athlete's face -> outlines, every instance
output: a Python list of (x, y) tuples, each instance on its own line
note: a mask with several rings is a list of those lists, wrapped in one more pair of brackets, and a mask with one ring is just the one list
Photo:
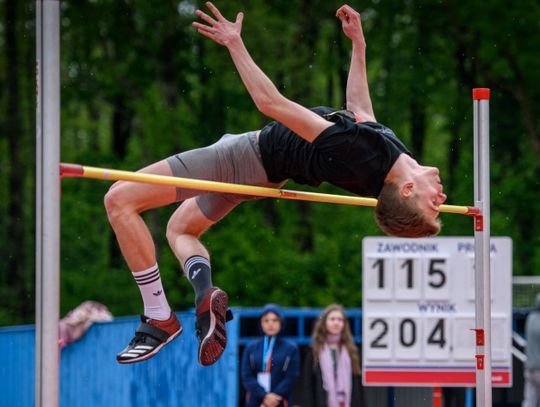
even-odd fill
[(326, 320), (326, 325), (325, 323), (327, 333), (334, 335), (340, 334), (343, 330), (345, 323), (345, 318), (341, 311), (335, 310), (329, 313)]
[(421, 171), (414, 177), (414, 182), (413, 193), (419, 208), (430, 218), (434, 218), (438, 217), (440, 211), (439, 207), (445, 202), (447, 197), (443, 192), (443, 187), (440, 179), (439, 170), (435, 167), (423, 167)]
[(262, 330), (265, 335), (271, 336), (275, 336), (280, 332), (281, 328), (281, 320), (276, 314), (272, 312), (268, 312), (268, 313), (264, 315), (261, 319), (261, 324)]

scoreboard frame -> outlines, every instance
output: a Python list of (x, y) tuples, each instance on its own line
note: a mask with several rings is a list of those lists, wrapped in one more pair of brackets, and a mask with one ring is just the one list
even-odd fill
[[(443, 237), (419, 239), (407, 239), (387, 237), (365, 237), (362, 242), (362, 288), (363, 298), (362, 317), (363, 383), (367, 386), (382, 386), (471, 387), (475, 385), (475, 334), (474, 237)], [(490, 243), (492, 328), (492, 386), (512, 387), (512, 356), (511, 352), (512, 316), (512, 240), (506, 237), (492, 237)]]

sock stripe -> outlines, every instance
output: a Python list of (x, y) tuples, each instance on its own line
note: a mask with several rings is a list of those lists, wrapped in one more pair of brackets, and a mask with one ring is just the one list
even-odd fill
[(199, 255), (194, 255), (187, 259), (184, 264), (184, 273), (191, 285), (193, 286), (195, 293), (196, 304), (198, 304), (208, 290), (212, 285), (211, 265), (209, 259)]
[(136, 283), (139, 284), (145, 284), (150, 281), (152, 281), (156, 278), (159, 278), (160, 276), (159, 272), (158, 274), (156, 274), (147, 278), (139, 280), (136, 280)]
[(160, 269), (157, 267), (153, 268), (152, 269), (145, 272), (134, 272), (133, 275), (137, 278), (143, 278), (150, 275), (154, 274)]
[(134, 279), (135, 279), (137, 283), (143, 283), (149, 280), (154, 278), (160, 275), (158, 267), (150, 272), (143, 275), (139, 275), (139, 273), (133, 273)]
[(138, 282), (136, 283), (140, 286), (150, 284), (160, 279), (160, 275), (157, 275), (153, 280), (142, 282)]
[(156, 263), (154, 266), (142, 271), (132, 273), (133, 276), (141, 294), (144, 304), (144, 315), (148, 318), (163, 321), (167, 320), (170, 316), (171, 312), (162, 283), (159, 268)]
[(193, 256), (186, 260), (184, 267), (184, 271), (186, 272), (190, 269), (193, 264), (198, 263), (202, 263), (210, 268), (210, 264), (209, 260), (201, 256)]

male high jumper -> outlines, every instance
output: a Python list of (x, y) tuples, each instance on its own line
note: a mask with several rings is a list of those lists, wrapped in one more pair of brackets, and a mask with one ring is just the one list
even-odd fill
[[(440, 231), (439, 206), (446, 200), (437, 168), (420, 165), (391, 130), (376, 121), (369, 93), (365, 57), (366, 46), (359, 13), (347, 5), (340, 7), (335, 14), (341, 20), (344, 33), (352, 42), (352, 55), (346, 91), (346, 110), (335, 110), (327, 107), (307, 108), (285, 97), (254, 62), (241, 37), (243, 13), (238, 13), (235, 21), (228, 21), (212, 3), (206, 2), (213, 16), (197, 9), (196, 14), (203, 22), (192, 22), (199, 33), (226, 48), (248, 92), (260, 112), (274, 120), (260, 130), (236, 135), (226, 134), (213, 145), (177, 154), (141, 169), (145, 173), (279, 188), (289, 179), (314, 186), (327, 182), (358, 195), (377, 197), (376, 222), (389, 235), (415, 237), (435, 235)], [(210, 365), (217, 361), (225, 349), (228, 299), (226, 293), (212, 284), (209, 252), (198, 239), (204, 232), (230, 212), (239, 203), (254, 198), (241, 195), (204, 192), (179, 188), (121, 181), (114, 184), (105, 197), (105, 207), (123, 255), (139, 287), (144, 303), (144, 312), (134, 337), (116, 357), (119, 363), (132, 363), (148, 359), (183, 331), (180, 323), (168, 304), (158, 268), (153, 239), (140, 214), (145, 211), (182, 201), (168, 222), (167, 239), (195, 292), (196, 306), (196, 332), (199, 341), (198, 360), (203, 365)]]

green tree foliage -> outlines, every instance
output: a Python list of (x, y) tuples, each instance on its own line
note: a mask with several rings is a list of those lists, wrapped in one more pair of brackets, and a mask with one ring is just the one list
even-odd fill
[[(368, 46), (368, 72), (376, 116), (398, 134), (423, 163), (440, 166), (450, 204), (473, 204), (471, 88), (479, 86), (491, 87), (492, 189), (492, 234), (510, 236), (514, 241), (514, 274), (536, 275), (540, 260), (538, 229), (540, 126), (537, 102), (540, 98), (539, 7), (536, 1), (506, 2), (412, 0), (400, 1), (372, 1), (350, 3), (361, 12)], [(225, 49), (198, 35), (190, 25), (199, 4), (191, 0), (82, 0), (63, 0), (61, 21), (62, 127), (61, 161), (130, 170), (135, 170), (177, 152), (210, 144), (225, 132), (236, 133), (262, 127), (268, 120), (255, 109)], [(233, 306), (256, 306), (272, 300), (287, 306), (324, 306), (333, 301), (349, 307), (361, 305), (361, 238), (380, 234), (374, 223), (372, 209), (290, 201), (262, 200), (243, 204), (202, 238), (212, 253), (215, 283), (228, 290)], [(34, 298), (34, 165), (35, 93), (34, 74), (35, 32), (33, 3), (7, 0), (0, 1), (0, 241), (0, 324), (32, 322)], [(217, 2), (224, 15), (232, 19), (240, 9), (245, 12), (243, 37), (254, 58), (285, 95), (305, 105), (344, 106), (346, 80), (351, 46), (334, 14), (340, 4), (326, 1), (288, 0), (271, 1)], [(99, 181), (68, 178), (62, 182), (61, 313), (90, 298), (104, 303), (117, 315), (138, 313), (142, 307), (138, 291), (120, 254), (103, 208), (103, 197), (110, 184)], [(168, 297), (175, 310), (192, 306), (193, 294), (165, 240), (165, 225), (175, 206), (144, 213), (154, 237)], [(463, 216), (443, 215), (444, 235), (472, 235), (472, 219)], [(343, 193), (327, 185), (320, 192)], [(307, 189), (290, 183), (289, 189)]]

